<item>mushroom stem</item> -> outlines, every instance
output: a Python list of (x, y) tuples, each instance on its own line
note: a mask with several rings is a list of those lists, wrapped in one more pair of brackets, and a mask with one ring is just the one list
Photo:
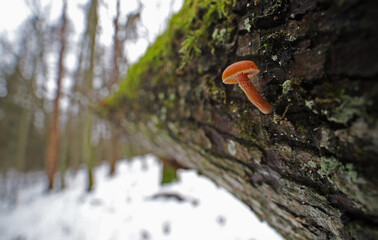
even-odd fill
[(238, 80), (239, 85), (253, 105), (255, 105), (259, 110), (265, 114), (268, 114), (272, 113), (273, 108), (269, 102), (265, 101), (259, 93), (251, 82), (247, 74), (240, 74)]

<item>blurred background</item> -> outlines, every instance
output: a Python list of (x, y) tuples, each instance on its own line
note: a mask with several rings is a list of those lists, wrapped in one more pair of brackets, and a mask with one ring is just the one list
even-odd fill
[(125, 76), (130, 65), (136, 62), (166, 27), (172, 15), (180, 10), (184, 0), (105, 0), (16, 0), (0, 2), (0, 239), (209, 239), (280, 239), (278, 235), (266, 225), (261, 223), (245, 206), (225, 191), (218, 188), (208, 180), (189, 170), (180, 170), (152, 155), (131, 158), (142, 151), (124, 142), (120, 131), (105, 120), (96, 115), (96, 107), (103, 104), (102, 100), (117, 91), (119, 80)]
[(134, 63), (165, 28), (172, 14), (178, 11), (183, 3), (183, 0), (152, 1), (96, 1), (83, 0), (79, 1), (18, 0), (11, 3), (3, 3), (1, 7), (0, 48), (1, 53), (0, 64), (0, 167), (3, 173), (12, 168), (22, 171), (44, 169), (46, 157), (50, 159), (57, 155), (59, 166), (49, 166), (63, 172), (69, 167), (75, 169), (83, 163), (91, 167), (96, 163), (105, 160), (114, 162), (126, 153), (121, 149), (129, 150), (109, 124), (96, 116), (92, 110), (98, 105), (100, 100), (105, 98), (117, 90), (119, 81), (125, 74), (130, 64)]

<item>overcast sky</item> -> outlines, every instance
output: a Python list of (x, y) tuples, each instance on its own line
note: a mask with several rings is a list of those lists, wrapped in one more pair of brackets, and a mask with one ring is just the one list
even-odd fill
[[(142, 0), (143, 8), (141, 19), (142, 23), (149, 33), (149, 42), (153, 42), (158, 34), (159, 34), (166, 28), (170, 10), (177, 12), (181, 7), (184, 0)], [(25, 3), (35, 1), (33, 0), (20, 0), (4, 1), (0, 1), (0, 35), (6, 34), (10, 39), (14, 39), (17, 27), (31, 14), (31, 8)], [(101, 1), (99, 12), (100, 14), (100, 41), (107, 46), (111, 43), (113, 32), (112, 20), (115, 14), (116, 4), (116, 0)], [(84, 16), (82, 6), (88, 2), (88, 0), (68, 0), (68, 15), (73, 24), (75, 33), (78, 35), (83, 31), (84, 25)], [(52, 23), (57, 21), (61, 14), (62, 1), (56, 0), (35, 0), (41, 3), (43, 13), (48, 13), (47, 19)], [(121, 1), (121, 21), (124, 21), (127, 14), (135, 10), (138, 6), (136, 0), (130, 0), (126, 1)], [(129, 57), (134, 57), (134, 55)]]
[[(141, 21), (142, 25), (139, 31), (149, 32), (136, 42), (129, 42), (125, 49), (125, 54), (129, 62), (133, 63), (139, 59), (144, 53), (149, 45), (153, 43), (158, 35), (164, 31), (170, 18), (172, 12), (175, 13), (182, 7), (184, 0), (140, 0), (143, 6), (141, 14)], [(0, 35), (5, 36), (12, 42), (17, 41), (17, 28), (31, 15), (33, 10), (38, 9), (50, 24), (54, 24), (58, 22), (62, 11), (63, 0), (14, 0), (8, 1), (2, 0), (0, 3)], [(81, 39), (85, 26), (85, 17), (83, 8), (90, 0), (68, 0), (68, 16), (74, 32), (70, 35), (71, 49), (66, 53), (65, 65), (68, 71), (73, 71), (76, 67), (77, 50), (75, 46)], [(104, 45), (110, 47), (112, 43), (112, 39), (114, 31), (112, 22), (116, 12), (116, 4), (117, 0), (102, 0), (99, 6), (99, 41)], [(48, 80), (44, 83), (47, 90), (46, 97), (50, 99), (54, 98), (56, 85), (55, 74), (57, 55), (49, 54), (47, 57), (50, 70)], [(127, 14), (135, 11), (138, 7), (138, 0), (128, 0), (126, 1), (121, 1), (121, 22), (125, 22)], [(63, 92), (69, 89), (73, 81), (67, 73), (63, 81)], [(29, 2), (36, 2), (40, 4), (40, 7), (30, 6)], [(66, 108), (66, 101), (62, 98), (62, 108)], [(110, 58), (111, 51), (108, 52), (105, 57), (109, 57), (109, 64), (111, 64)]]

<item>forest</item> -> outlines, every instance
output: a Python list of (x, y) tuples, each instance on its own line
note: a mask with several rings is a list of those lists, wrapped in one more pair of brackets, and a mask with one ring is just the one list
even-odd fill
[[(10, 169), (26, 172), (45, 168), (49, 181), (48, 189), (53, 189), (56, 184), (60, 187), (64, 187), (64, 177), (61, 178), (62, 182), (54, 183), (54, 176), (58, 171), (63, 176), (67, 168), (76, 169), (84, 163), (88, 168), (89, 173), (88, 190), (92, 189), (91, 173), (93, 166), (105, 160), (111, 163), (111, 175), (114, 171), (115, 162), (122, 156), (131, 156), (133, 150), (122, 141), (120, 134), (109, 122), (98, 116), (96, 109), (102, 100), (117, 90), (119, 81), (129, 67), (129, 61), (136, 57), (128, 58), (125, 48), (126, 43), (132, 46), (137, 41), (151, 42), (147, 31), (142, 29), (140, 15), (143, 5), (140, 1), (125, 14), (121, 16), (120, 0), (113, 6), (96, 1), (82, 2), (79, 7), (83, 18), (83, 26), (76, 24), (68, 15), (68, 1), (62, 1), (61, 11), (56, 19), (50, 21), (51, 5), (43, 6), (39, 0), (26, 1), (32, 14), (17, 28), (17, 36), (14, 40), (5, 34), (1, 38), (1, 47), (0, 118), (0, 151), (1, 155), (0, 166), (3, 175)], [(110, 28), (104, 34), (100, 28), (99, 4), (110, 12), (115, 12)], [(111, 33), (109, 43), (100, 40), (100, 36)], [(170, 14), (172, 14), (174, 1), (170, 1)]]
[[(84, 166), (87, 172), (86, 190), (91, 192), (95, 184), (93, 169), (104, 160), (109, 163), (109, 175), (115, 174), (118, 159), (152, 153), (162, 162), (162, 182), (170, 182), (177, 177), (177, 170), (191, 169), (208, 178), (244, 203), (262, 221), (266, 222), (286, 239), (376, 239), (378, 235), (378, 164), (378, 94), (377, 28), (378, 3), (374, 0), (239, 0), (186, 0), (179, 11), (171, 17), (164, 32), (151, 41), (149, 31), (140, 23), (144, 6), (141, 2), (131, 12), (121, 14), (121, 0), (115, 2), (110, 44), (106, 47), (100, 43), (101, 21), (100, 12), (101, 1), (92, 0), (82, 6), (84, 25), (82, 33), (74, 40), (73, 22), (67, 17), (68, 1), (63, 1), (60, 14), (54, 24), (47, 22), (37, 0), (30, 4), (33, 15), (23, 23), (17, 42), (1, 37), (0, 120), (0, 165), (3, 174), (14, 167), (20, 172), (44, 168), (46, 175), (46, 191), (65, 187), (65, 172)], [(138, 60), (132, 62), (128, 55), (142, 37), (149, 48)], [(173, 13), (174, 1), (170, 1), (169, 13)]]

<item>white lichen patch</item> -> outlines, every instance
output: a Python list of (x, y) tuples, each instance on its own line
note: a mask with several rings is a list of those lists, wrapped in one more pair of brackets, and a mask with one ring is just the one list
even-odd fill
[(344, 96), (344, 98), (342, 104), (335, 109), (331, 116), (328, 117), (328, 120), (339, 123), (345, 124), (351, 119), (355, 116), (359, 116), (362, 115), (365, 110), (365, 109), (364, 105), (368, 104), (364, 98), (362, 97), (356, 97)]
[(252, 28), (250, 21), (249, 17), (248, 19), (247, 17), (244, 22), (244, 27), (249, 33), (251, 30), (251, 26)]
[(283, 94), (287, 94), (288, 92), (292, 90), (292, 83), (290, 79), (288, 80), (287, 80), (281, 85), (282, 87), (282, 92)]
[(305, 104), (307, 108), (311, 109), (314, 113), (318, 114), (318, 111), (315, 109), (312, 108), (315, 106), (315, 102), (312, 100), (308, 100), (310, 101), (305, 100)]
[(235, 142), (231, 140), (229, 140), (228, 143), (227, 148), (229, 153), (233, 156), (237, 155), (236, 154)]
[(219, 30), (218, 28), (215, 28), (212, 34), (212, 39), (214, 40), (218, 43), (224, 43), (226, 40), (227, 34), (227, 30), (224, 28)]

